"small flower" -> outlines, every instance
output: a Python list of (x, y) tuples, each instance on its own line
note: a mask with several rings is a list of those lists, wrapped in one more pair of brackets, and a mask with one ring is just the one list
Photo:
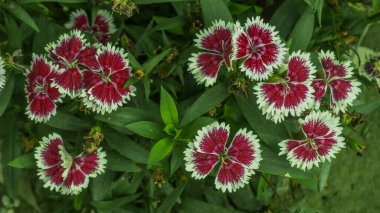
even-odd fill
[(229, 126), (222, 123), (220, 124), (216, 122), (201, 129), (196, 137), (194, 143), (189, 143), (188, 147), (185, 151), (186, 170), (192, 172), (192, 176), (196, 179), (204, 179), (219, 162), (218, 170), (215, 182), (216, 188), (225, 191), (233, 192), (247, 184), (252, 174), (254, 174), (254, 170), (259, 168), (259, 164), (261, 160), (261, 153), (259, 141), (256, 135), (253, 135), (251, 131), (247, 132), (247, 129), (241, 129), (237, 132), (228, 148), (226, 146), (229, 134)]
[(116, 31), (113, 18), (111, 14), (108, 11), (104, 10), (98, 10), (94, 21), (92, 26), (90, 26), (89, 20), (87, 15), (85, 11), (82, 9), (75, 11), (70, 14), (70, 20), (69, 22), (65, 24), (65, 27), (69, 29), (75, 29), (79, 30), (86, 31), (93, 33), (96, 40), (102, 43), (107, 43), (110, 39), (112, 34)]
[(233, 23), (227, 23), (227, 25), (224, 21), (220, 20), (213, 23), (213, 25), (209, 28), (204, 30), (197, 34), (196, 46), (204, 51), (197, 53), (192, 54), (192, 56), (189, 60), (189, 70), (194, 76), (198, 84), (205, 84), (206, 87), (213, 85), (216, 81), (217, 76), (223, 61), (229, 70), (231, 66), (231, 59), (230, 59), (232, 51), (231, 41), (233, 28)]
[(345, 147), (344, 138), (341, 137), (342, 129), (339, 125), (339, 118), (333, 116), (329, 111), (319, 112), (313, 111), (302, 120), (299, 120), (302, 130), (306, 138), (302, 140), (297, 140), (291, 139), (280, 142), (280, 151), (279, 155), (287, 155), (287, 158), (290, 162), (292, 167), (295, 166), (303, 170), (307, 169), (311, 169), (314, 165), (318, 167), (320, 162), (329, 161), (336, 156), (335, 154)]
[(39, 122), (45, 122), (49, 120), (51, 116), (55, 115), (56, 111), (56, 102), (60, 101), (61, 94), (57, 88), (52, 87), (53, 80), (57, 75), (59, 68), (55, 66), (48, 62), (45, 56), (39, 56), (33, 55), (33, 59), (31, 69), (27, 71), (26, 75), (27, 81), (26, 87), (27, 99), (28, 107), (27, 105), (26, 113), (30, 119)]
[(237, 22), (232, 39), (233, 49), (233, 59), (235, 60), (244, 58), (244, 62), (240, 66), (241, 70), (252, 80), (267, 80), (272, 74), (274, 68), (278, 68), (282, 65), (286, 51), (285, 46), (281, 41), (275, 28), (264, 22), (260, 17), (255, 17), (257, 18), (248, 19), (243, 29)]
[(95, 112), (104, 114), (106, 112), (110, 113), (115, 110), (124, 103), (131, 98), (129, 97), (134, 95), (135, 87), (131, 86), (124, 88), (125, 83), (131, 78), (131, 70), (127, 56), (122, 49), (117, 48), (109, 44), (100, 48), (97, 52), (95, 57), (98, 63), (95, 69), (86, 70), (84, 73), (84, 88), (81, 95), (85, 106)]
[(62, 35), (56, 43), (49, 44), (46, 48), (46, 50), (55, 63), (58, 64), (61, 71), (59, 72), (54, 80), (54, 85), (58, 87), (60, 92), (64, 94), (68, 94), (72, 98), (80, 94), (83, 86), (82, 84), (83, 78), (82, 67), (88, 69), (94, 68), (97, 66), (97, 62), (95, 56), (97, 49), (96, 47), (85, 44), (86, 40), (84, 39), (84, 35), (77, 30), (73, 30), (70, 34), (66, 34)]
[(340, 62), (335, 60), (335, 56), (333, 52), (327, 51), (328, 52), (321, 51), (319, 54), (319, 58), (321, 62), (323, 69), (323, 79), (317, 79), (312, 82), (312, 85), (315, 91), (314, 94), (314, 101), (315, 109), (319, 108), (322, 98), (326, 94), (327, 88), (330, 88), (330, 106), (336, 114), (340, 111), (345, 112), (348, 105), (352, 105), (352, 103), (360, 92), (361, 91), (359, 87), (361, 83), (354, 79), (350, 79), (352, 75), (352, 68), (349, 61), (344, 62)]
[(1, 56), (0, 57), (0, 92), (4, 86), (6, 81), (5, 70), (4, 66), (4, 62)]
[(99, 148), (97, 151), (90, 154), (81, 153), (75, 157), (73, 157), (65, 150), (63, 141), (60, 135), (53, 133), (48, 136), (43, 138), (36, 150), (34, 155), (37, 161), (38, 173), (39, 178), (44, 182), (44, 187), (55, 191), (65, 195), (78, 195), (83, 189), (88, 187), (89, 179), (91, 177), (95, 177), (99, 174), (104, 173), (105, 165), (107, 162), (106, 158), (106, 153)]
[(288, 63), (288, 70), (285, 78), (280, 80), (280, 82), (271, 83), (261, 82), (254, 88), (256, 91), (258, 107), (262, 110), (264, 115), (266, 114), (268, 119), (272, 119), (275, 123), (283, 121), (290, 113), (293, 116), (298, 116), (307, 109), (308, 109), (313, 100), (312, 94), (314, 91), (311, 86), (311, 82), (314, 77), (315, 69), (310, 60), (310, 54), (298, 51), (290, 55)]

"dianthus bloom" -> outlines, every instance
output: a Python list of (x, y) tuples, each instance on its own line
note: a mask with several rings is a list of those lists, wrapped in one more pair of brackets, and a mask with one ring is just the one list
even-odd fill
[(252, 80), (267, 80), (273, 73), (273, 69), (278, 68), (282, 65), (286, 51), (275, 28), (264, 22), (260, 17), (255, 17), (257, 18), (248, 19), (244, 27), (241, 27), (239, 23), (236, 25), (232, 40), (233, 52), (232, 59), (244, 59), (244, 61), (239, 68)]
[(26, 76), (27, 80), (26, 89), (28, 106), (27, 107), (26, 112), (30, 119), (34, 120), (38, 122), (45, 122), (49, 120), (51, 116), (55, 115), (56, 111), (56, 102), (60, 101), (61, 94), (57, 88), (51, 86), (53, 81), (57, 74), (59, 68), (55, 66), (48, 62), (45, 56), (39, 56), (33, 55), (33, 59), (31, 69), (27, 71)]
[(95, 19), (92, 26), (90, 26), (89, 18), (88, 17), (86, 13), (83, 9), (79, 9), (79, 10), (72, 12), (70, 16), (70, 21), (66, 24), (65, 25), (66, 28), (71, 29), (76, 29), (93, 33), (94, 34), (94, 38), (98, 41), (104, 43), (108, 42), (110, 39), (112, 34), (116, 31), (112, 15), (109, 12), (105, 10), (99, 10), (96, 15)]
[(197, 34), (196, 46), (204, 51), (198, 53), (194, 53), (190, 59), (189, 68), (190, 71), (194, 76), (198, 84), (205, 84), (205, 86), (209, 86), (214, 84), (216, 82), (217, 76), (223, 62), (227, 66), (228, 70), (231, 66), (231, 57), (232, 49), (231, 42), (233, 27), (233, 23), (226, 23), (220, 20), (215, 22), (214, 22), (210, 28), (204, 30)]
[(37, 161), (38, 173), (39, 178), (44, 182), (44, 187), (62, 193), (62, 194), (73, 195), (79, 194), (83, 189), (88, 187), (89, 179), (91, 177), (95, 177), (99, 174), (104, 173), (105, 165), (107, 162), (106, 158), (106, 153), (99, 148), (98, 150), (89, 154), (82, 153), (73, 158), (65, 149), (63, 139), (57, 134), (53, 133), (47, 137), (44, 137), (35, 151), (35, 157)]
[(314, 104), (316, 109), (318, 109), (320, 105), (322, 98), (326, 94), (327, 88), (330, 88), (330, 106), (336, 113), (340, 111), (345, 112), (348, 105), (352, 105), (353, 100), (355, 100), (360, 91), (361, 91), (359, 87), (361, 84), (357, 80), (351, 79), (352, 73), (352, 68), (349, 61), (344, 62), (340, 62), (335, 60), (335, 56), (333, 52), (327, 51), (328, 52), (321, 51), (319, 54), (319, 58), (321, 62), (323, 69), (323, 78), (314, 80), (312, 84), (315, 91), (314, 95), (315, 97)]
[(106, 112), (111, 112), (116, 109), (128, 100), (130, 99), (130, 96), (134, 96), (135, 86), (129, 86), (124, 89), (124, 86), (131, 76), (131, 72), (127, 55), (123, 50), (109, 44), (98, 49), (96, 55), (97, 67), (84, 71), (84, 88), (81, 96), (83, 99), (85, 106), (92, 110), (92, 111), (104, 114)]
[(278, 80), (278, 82), (270, 83), (263, 82), (258, 84), (255, 88), (257, 96), (257, 102), (259, 107), (268, 118), (272, 119), (275, 123), (283, 121), (285, 117), (289, 114), (293, 116), (298, 116), (307, 109), (312, 101), (312, 94), (314, 91), (311, 86), (311, 82), (314, 77), (312, 73), (315, 73), (315, 68), (310, 61), (310, 54), (306, 53), (296, 52), (290, 55), (288, 63), (288, 69), (285, 78)]
[(6, 79), (4, 66), (4, 62), (1, 56), (0, 57), (0, 92), (4, 86)]
[(291, 139), (282, 141), (279, 145), (281, 150), (280, 155), (286, 155), (292, 166), (295, 166), (303, 170), (307, 169), (311, 169), (314, 165), (318, 167), (320, 162), (329, 161), (336, 156), (335, 154), (345, 147), (344, 138), (340, 136), (342, 133), (342, 129), (339, 125), (339, 118), (333, 116), (330, 112), (326, 111), (322, 112), (318, 111), (318, 112), (313, 111), (302, 120), (299, 120), (302, 130), (305, 136), (305, 139), (299, 140)]
[(225, 191), (233, 192), (247, 184), (252, 174), (254, 174), (254, 170), (259, 168), (259, 164), (262, 159), (259, 141), (255, 135), (245, 129), (241, 129), (237, 132), (228, 148), (226, 146), (229, 135), (229, 126), (222, 123), (220, 124), (216, 122), (199, 130), (194, 142), (188, 144), (188, 147), (185, 151), (186, 170), (192, 172), (192, 176), (196, 179), (202, 179), (206, 177), (218, 163), (218, 169), (215, 182), (216, 188)]
[(61, 93), (67, 94), (71, 97), (74, 97), (81, 93), (82, 88), (82, 84), (83, 78), (82, 69), (88, 69), (95, 68), (97, 64), (95, 57), (97, 51), (96, 47), (85, 44), (85, 40), (79, 30), (73, 30), (70, 34), (66, 34), (62, 35), (56, 43), (49, 44), (46, 50), (55, 63), (59, 65), (60, 70), (54, 80), (55, 85), (59, 88)]

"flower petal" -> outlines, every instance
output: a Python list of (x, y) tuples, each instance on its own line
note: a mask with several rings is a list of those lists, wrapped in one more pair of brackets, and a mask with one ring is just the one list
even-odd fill
[(327, 89), (327, 85), (323, 80), (317, 79), (312, 81), (311, 86), (312, 86), (314, 90), (313, 97), (314, 95), (314, 99), (312, 105), (316, 106), (315, 107), (315, 109), (318, 109), (320, 105), (321, 101), (325, 94)]
[(218, 162), (219, 161), (218, 156), (219, 155), (214, 154), (198, 152), (195, 148), (194, 143), (190, 143), (189, 142), (188, 147), (184, 152), (185, 156), (185, 161), (186, 171), (191, 172), (192, 172), (192, 176), (196, 179), (202, 179), (206, 177), (212, 170)]
[(58, 73), (54, 80), (54, 86), (55, 86), (59, 88), (59, 92), (63, 94), (67, 94), (72, 98), (76, 97), (81, 92), (82, 88), (82, 81), (83, 77), (81, 71), (77, 68), (70, 68), (60, 73)]
[(97, 52), (98, 47), (94, 45), (92, 46), (88, 45), (83, 48), (78, 56), (78, 64), (82, 65), (90, 69), (95, 69), (98, 65), (95, 56)]
[(227, 155), (232, 160), (237, 163), (239, 163), (246, 167), (254, 174), (253, 170), (258, 169), (260, 161), (262, 160), (260, 147), (259, 140), (256, 135), (253, 134), (251, 130), (248, 133), (246, 129), (240, 129), (236, 134), (229, 147)]
[(195, 136), (194, 146), (195, 146), (197, 151), (199, 152), (218, 155), (223, 153), (225, 150), (225, 146), (228, 138), (229, 132), (229, 126), (224, 123), (221, 123), (215, 122), (211, 124), (202, 128), (202, 129), (198, 131), (196, 138)]
[(305, 119), (300, 119), (299, 122), (301, 124), (304, 134), (309, 138), (324, 138), (327, 136), (331, 137), (331, 133), (335, 133), (333, 135), (337, 136), (337, 135), (341, 134), (342, 130), (342, 129), (339, 125), (339, 118), (333, 116), (330, 112), (326, 111), (321, 112), (319, 111), (312, 111), (310, 114), (305, 117)]
[(331, 91), (331, 106), (336, 113), (340, 111), (344, 112), (347, 110), (347, 106), (352, 104), (353, 102), (357, 97), (360, 92), (361, 91), (359, 87), (361, 83), (355, 80), (351, 80), (335, 79), (330, 82), (329, 87)]
[(38, 175), (41, 180), (45, 182), (44, 187), (51, 189), (49, 190), (54, 190), (59, 191), (60, 187), (63, 182), (63, 178), (62, 175), (65, 169), (61, 165), (62, 161), (59, 152), (60, 148), (63, 144), (62, 138), (58, 135), (54, 133), (47, 137), (43, 137), (38, 146), (35, 150), (34, 156), (35, 156), (38, 169)]
[(113, 19), (112, 14), (105, 10), (99, 10), (96, 15), (94, 23), (92, 27), (92, 28), (95, 33), (95, 37), (99, 42), (104, 43), (108, 42), (111, 36), (116, 30)]
[(202, 84), (204, 83), (206, 87), (209, 86), (213, 85), (216, 81), (218, 72), (219, 72), (223, 59), (223, 57), (219, 55), (212, 53), (208, 53), (200, 52), (202, 53), (193, 54), (191, 58), (188, 60), (190, 61), (189, 65), (189, 69), (190, 71), (194, 76), (198, 84)]
[(348, 78), (352, 76), (352, 68), (349, 61), (344, 62), (340, 62), (335, 59), (335, 55), (333, 52), (329, 51), (324, 52), (323, 49), (319, 54), (319, 58), (321, 62), (326, 80), (335, 77), (344, 78)]
[(81, 171), (86, 175), (90, 176), (91, 177), (95, 177), (99, 174), (101, 174), (105, 172), (105, 166), (107, 162), (108, 161), (104, 158), (106, 157), (106, 153), (101, 149), (103, 148), (98, 148), (96, 151), (91, 153), (87, 155), (82, 154), (74, 158), (74, 161), (77, 166), (80, 167)]
[(278, 155), (287, 154), (287, 158), (290, 162), (292, 167), (295, 166), (303, 170), (308, 169), (312, 169), (313, 165), (318, 166), (320, 161), (320, 160), (316, 151), (310, 144), (305, 141), (299, 140), (287, 140), (280, 142), (281, 151)]
[(88, 17), (86, 13), (83, 9), (80, 9), (75, 11), (70, 14), (70, 18), (69, 22), (65, 24), (65, 27), (69, 29), (76, 29), (85, 31), (89, 31), (91, 29), (89, 25), (89, 21)]
[(222, 164), (218, 172), (217, 176), (215, 180), (216, 189), (221, 189), (224, 193), (227, 189), (228, 192), (234, 192), (238, 189), (249, 183), (250, 175), (250, 173), (247, 168), (240, 164), (228, 159), (226, 159)]
[(302, 53), (299, 51), (291, 54), (289, 58), (288, 66), (288, 70), (287, 77), (289, 78), (291, 82), (304, 82), (313, 80), (314, 76), (313, 75), (316, 71), (315, 67), (312, 64), (310, 60), (310, 54), (308, 53)]

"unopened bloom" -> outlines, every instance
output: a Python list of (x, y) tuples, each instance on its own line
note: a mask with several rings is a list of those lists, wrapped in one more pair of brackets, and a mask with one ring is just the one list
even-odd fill
[(321, 62), (323, 69), (323, 79), (315, 79), (312, 84), (315, 91), (314, 94), (314, 104), (316, 109), (318, 109), (322, 100), (323, 96), (325, 95), (328, 88), (330, 89), (330, 107), (337, 113), (340, 111), (345, 112), (348, 105), (352, 105), (352, 103), (360, 92), (361, 91), (359, 87), (361, 83), (354, 79), (351, 79), (352, 73), (352, 68), (349, 61), (341, 62), (337, 61), (333, 52), (327, 51), (328, 52), (321, 51), (319, 54), (319, 58)]
[(95, 39), (100, 42), (105, 43), (109, 41), (110, 39), (112, 34), (116, 31), (112, 15), (109, 12), (105, 10), (98, 10), (94, 21), (91, 27), (90, 24), (89, 19), (86, 13), (83, 9), (79, 9), (79, 10), (72, 12), (70, 16), (70, 20), (69, 22), (65, 24), (65, 27), (69, 29), (76, 29), (93, 33)]
[(73, 157), (68, 153), (64, 147), (64, 143), (60, 135), (54, 133), (46, 137), (42, 138), (39, 145), (36, 149), (34, 155), (37, 161), (38, 173), (39, 178), (44, 182), (44, 187), (62, 193), (62, 194), (73, 195), (79, 194), (83, 189), (88, 187), (89, 179), (91, 177), (95, 177), (99, 174), (104, 173), (105, 165), (107, 162), (106, 158), (106, 153), (99, 148), (98, 150), (89, 154), (83, 153)]
[(197, 34), (197, 38), (195, 41), (198, 48), (204, 50), (193, 54), (189, 61), (189, 70), (194, 76), (198, 84), (205, 84), (205, 86), (213, 85), (216, 81), (218, 73), (221, 67), (223, 62), (227, 66), (228, 70), (231, 66), (231, 57), (232, 49), (231, 42), (233, 27), (233, 23), (227, 23), (227, 25), (224, 21), (220, 20), (213, 23), (213, 25), (209, 28), (204, 30)]
[(185, 151), (186, 170), (192, 172), (192, 176), (196, 179), (203, 179), (211, 172), (214, 167), (217, 167), (217, 173), (215, 181), (216, 188), (225, 191), (233, 192), (247, 184), (252, 174), (254, 174), (254, 170), (259, 168), (259, 164), (262, 159), (259, 141), (256, 136), (250, 130), (248, 133), (246, 129), (240, 129), (236, 134), (228, 148), (226, 145), (229, 135), (229, 126), (222, 123), (220, 124), (216, 122), (199, 130), (194, 142), (188, 144), (188, 147)]
[(2, 57), (0, 55), (0, 91), (1, 91), (5, 84), (6, 78), (5, 73), (4, 62)]
[(115, 110), (124, 103), (131, 98), (129, 96), (134, 96), (135, 86), (129, 86), (124, 89), (124, 86), (131, 76), (131, 69), (129, 66), (129, 61), (126, 53), (121, 49), (109, 44), (98, 49), (96, 56), (97, 66), (95, 68), (84, 71), (84, 88), (81, 95), (85, 106), (95, 112), (104, 114), (106, 112), (110, 113)]
[(27, 105), (26, 113), (29, 117), (29, 118), (38, 122), (45, 122), (49, 120), (51, 116), (55, 115), (56, 111), (56, 102), (60, 101), (61, 94), (56, 87), (52, 87), (52, 83), (54, 79), (57, 75), (59, 68), (55, 66), (48, 62), (45, 56), (39, 56), (33, 55), (33, 59), (31, 69), (27, 71), (26, 75), (27, 81), (26, 87), (27, 99), (28, 107)]
[(273, 69), (278, 68), (282, 65), (286, 51), (285, 46), (281, 41), (275, 28), (264, 22), (260, 17), (255, 17), (257, 18), (248, 19), (245, 24), (244, 28), (238, 23), (235, 28), (232, 40), (233, 48), (233, 60), (244, 59), (244, 61), (240, 67), (241, 71), (245, 73), (251, 80), (267, 80), (273, 73)]
[(307, 109), (308, 109), (313, 100), (312, 94), (314, 91), (311, 85), (311, 83), (314, 77), (315, 69), (310, 60), (310, 54), (306, 53), (303, 53), (299, 52), (292, 53), (289, 58), (287, 72), (285, 77), (277, 82), (272, 83), (262, 82), (255, 86), (258, 106), (268, 118), (274, 120), (275, 123), (283, 121), (290, 113), (293, 116), (298, 116)]
[(339, 125), (339, 118), (332, 115), (330, 112), (326, 111), (320, 112), (313, 111), (302, 120), (300, 118), (299, 122), (302, 130), (305, 136), (305, 138), (301, 140), (290, 139), (280, 142), (280, 151), (279, 155), (286, 155), (292, 166), (295, 166), (303, 170), (307, 169), (311, 169), (314, 165), (318, 167), (320, 162), (331, 161), (331, 158), (334, 158), (336, 153), (345, 147), (344, 138), (341, 137), (342, 129)]
[(83, 69), (89, 69), (97, 67), (97, 62), (95, 56), (97, 49), (95, 46), (91, 46), (87, 44), (83, 34), (82, 34), (77, 30), (73, 30), (70, 34), (66, 34), (62, 35), (56, 43), (49, 44), (46, 49), (50, 56), (53, 60), (59, 66), (60, 70), (54, 80), (55, 85), (59, 88), (61, 93), (67, 94), (71, 97), (74, 97), (80, 94), (83, 86), (82, 84), (83, 78)]

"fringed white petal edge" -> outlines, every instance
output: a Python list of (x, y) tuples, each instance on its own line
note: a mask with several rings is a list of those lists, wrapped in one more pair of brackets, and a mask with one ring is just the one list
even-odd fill
[(44, 181), (44, 188), (48, 188), (52, 191), (54, 191), (58, 192), (60, 188), (60, 185), (56, 185), (55, 183), (51, 182), (50, 178), (46, 176), (44, 170), (47, 169), (52, 168), (50, 167), (45, 165), (45, 163), (43, 160), (42, 156), (42, 152), (45, 151), (53, 140), (57, 139), (63, 142), (61, 136), (55, 133), (53, 133), (45, 137), (43, 137), (39, 142), (39, 146), (35, 148), (34, 156), (36, 160), (36, 164), (38, 168), (38, 172), (37, 174), (40, 180)]
[(241, 136), (242, 136), (247, 139), (248, 139), (249, 143), (250, 144), (253, 151), (253, 153), (252, 157), (254, 158), (250, 165), (244, 165), (235, 160), (235, 162), (240, 164), (243, 166), (247, 167), (250, 173), (253, 174), (255, 173), (254, 170), (258, 169), (260, 165), (260, 161), (262, 160), (261, 153), (260, 145), (258, 137), (251, 131), (248, 131), (248, 133), (246, 128), (243, 129), (239, 129), (239, 130), (234, 137), (231, 144), (230, 145), (229, 150), (232, 146), (232, 144), (236, 137)]
[[(266, 119), (268, 119), (272, 120), (276, 124), (281, 122), (284, 121), (285, 117), (288, 117), (289, 115), (294, 116), (299, 116), (305, 111), (310, 108), (313, 102), (314, 98), (313, 94), (314, 90), (310, 84), (310, 82), (306, 82), (299, 85), (305, 85), (308, 89), (305, 100), (299, 103), (300, 104), (296, 107), (290, 108), (286, 108), (283, 104), (280, 109), (276, 108), (274, 103), (270, 103), (270, 104), (265, 100), (265, 96), (260, 87), (264, 84), (273, 84), (271, 83), (266, 83), (262, 82), (257, 84), (254, 88), (254, 94), (256, 94), (257, 98), (257, 100), (258, 108), (262, 111), (263, 115), (266, 115)], [(272, 83), (275, 84), (279, 84), (277, 83)], [(291, 83), (294, 84), (296, 83)]]
[(100, 148), (99, 147), (95, 153), (97, 154), (98, 158), (98, 168), (92, 173), (88, 175), (88, 176), (93, 178), (105, 172), (106, 165), (108, 161), (107, 161), (106, 157), (107, 155), (105, 151)]
[(351, 88), (349, 92), (347, 94), (347, 98), (343, 100), (337, 101), (337, 102), (333, 100), (333, 91), (329, 85), (331, 94), (330, 101), (331, 101), (330, 106), (336, 114), (340, 112), (344, 112), (347, 111), (347, 107), (353, 104), (353, 101), (356, 100), (358, 95), (361, 91), (361, 89), (359, 88), (361, 84), (359, 81), (352, 79), (340, 79), (342, 80), (349, 81), (351, 84)]
[[(315, 151), (316, 157), (316, 158), (310, 161), (304, 161), (300, 159), (297, 158), (297, 155), (294, 154), (294, 150), (301, 146), (305, 146), (306, 145), (306, 141), (302, 140), (298, 140), (288, 139), (289, 140), (284, 140), (279, 143), (280, 148), (280, 152), (279, 155), (287, 155), (287, 159), (290, 163), (291, 167), (295, 167), (305, 171), (306, 169), (309, 170), (314, 166), (319, 167), (319, 164), (320, 160), (318, 156), (317, 151)], [(290, 141), (296, 141), (301, 142), (301, 144), (289, 151), (287, 149), (287, 143)]]
[[(318, 54), (318, 57), (321, 62), (323, 58), (328, 58), (333, 61), (334, 65), (343, 65), (344, 69), (345, 67), (346, 74), (344, 77), (344, 78), (348, 78), (352, 77), (352, 73), (353, 67), (352, 69), (351, 62), (349, 61), (340, 61), (336, 60), (335, 53), (329, 50), (325, 51), (321, 50)], [(325, 77), (330, 78), (330, 76), (326, 76), (326, 74), (323, 70)]]
[(212, 26), (209, 27), (209, 28), (201, 30), (201, 31), (196, 34), (196, 39), (194, 39), (195, 45), (197, 47), (204, 50), (208, 50), (210, 49), (203, 48), (202, 45), (202, 40), (208, 36), (210, 36), (216, 29), (221, 28), (227, 29), (231, 31), (231, 35), (232, 35), (234, 27), (234, 24), (230, 22), (226, 22), (222, 20), (217, 20), (212, 22)]
[(1, 91), (5, 84), (6, 80), (5, 71), (3, 58), (0, 55), (0, 91)]
[(53, 54), (57, 56), (59, 58), (66, 63), (68, 63), (65, 58), (61, 58), (63, 57), (57, 55), (56, 50), (57, 47), (61, 47), (63, 42), (75, 37), (76, 38), (78, 38), (82, 43), (82, 48), (80, 49), (84, 49), (86, 45), (86, 39), (84, 38), (84, 34), (79, 30), (73, 30), (68, 33), (62, 34), (56, 42), (52, 42), (48, 44), (45, 48), (45, 51), (51, 54)]
[[(79, 9), (70, 13), (70, 17), (69, 22), (64, 25), (66, 28), (71, 29), (74, 27), (74, 20), (78, 17), (84, 15), (87, 17), (87, 21), (89, 21), (87, 14), (83, 9)], [(89, 23), (88, 24), (89, 26)]]
[[(204, 127), (200, 130), (198, 130), (197, 134), (194, 141), (194, 145), (196, 149), (196, 151), (204, 153), (200, 147), (201, 142), (202, 143), (204, 136), (208, 134), (210, 132), (215, 129), (223, 129), (227, 131), (227, 137), (225, 143), (227, 143), (229, 132), (230, 134), (230, 127), (223, 122), (222, 123), (214, 122)], [(212, 153), (218, 155), (221, 153)]]
[[(199, 66), (197, 61), (199, 56), (202, 54), (206, 53), (204, 52), (199, 52), (201, 53), (193, 53), (191, 58), (189, 60), (188, 66), (188, 70), (192, 73), (198, 85), (203, 84), (207, 87), (211, 86), (216, 82), (218, 74), (215, 75), (215, 77), (212, 77), (204, 75), (202, 71), (202, 68)], [(222, 64), (223, 61), (219, 63), (219, 67), (218, 69), (219, 71)], [(212, 53), (207, 53), (205, 54), (214, 54)]]
[[(206, 174), (203, 174), (199, 173), (197, 169), (196, 170), (195, 159), (193, 155), (197, 152), (195, 146), (194, 147), (194, 143), (191, 142), (189, 143), (188, 144), (188, 148), (186, 148), (184, 152), (185, 158), (184, 156), (185, 164), (185, 170), (192, 173), (191, 176), (192, 177), (196, 179), (204, 179), (214, 168), (219, 162), (216, 162), (212, 167), (210, 170), (210, 172)], [(210, 155), (212, 155), (211, 153)]]
[[(244, 187), (244, 186), (248, 184), (251, 176), (251, 173), (247, 167), (242, 166), (244, 169), (244, 174), (238, 182), (234, 183), (224, 184), (220, 182), (219, 182), (217, 177), (215, 179), (215, 185), (216, 189), (220, 189), (224, 194), (227, 191), (231, 193), (234, 192), (239, 189)], [(222, 167), (222, 165), (221, 165), (218, 171), (217, 175), (218, 176), (220, 171)]]
[[(289, 57), (288, 61), (290, 62), (293, 58), (297, 58), (297, 57), (301, 59), (302, 60), (304, 64), (307, 68), (309, 72), (308, 75), (308, 79), (305, 81), (310, 81), (314, 80), (315, 76), (314, 75), (316, 72), (316, 68), (312, 63), (310, 57), (310, 53), (303, 52), (299, 51), (295, 52), (293, 52)], [(289, 63), (288, 64), (289, 66)]]
[[(114, 20), (112, 15), (109, 11), (105, 10), (101, 10), (103, 9), (97, 11), (97, 15), (95, 16), (103, 16), (108, 24), (109, 28), (109, 33), (107, 34), (114, 34), (112, 33), (116, 32), (116, 28), (114, 24)], [(96, 19), (95, 17), (95, 19), (94, 22)], [(94, 23), (93, 24), (94, 26)]]

